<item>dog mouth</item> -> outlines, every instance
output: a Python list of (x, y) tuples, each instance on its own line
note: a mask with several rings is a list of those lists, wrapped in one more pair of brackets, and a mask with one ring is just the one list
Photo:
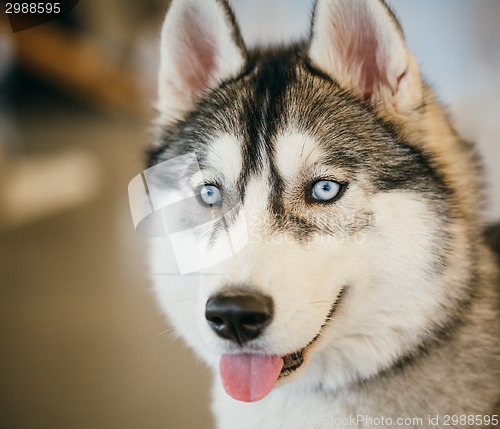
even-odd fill
[(274, 387), (277, 381), (293, 374), (303, 365), (306, 359), (310, 348), (320, 337), (324, 327), (328, 324), (344, 292), (343, 288), (332, 305), (330, 311), (316, 336), (304, 347), (299, 350), (284, 356), (274, 355), (267, 355), (252, 353), (228, 354), (222, 355), (219, 366), (220, 373), (222, 384), (226, 392), (234, 399), (246, 402), (254, 402), (262, 399), (269, 394)]
[(283, 361), (283, 367), (280, 373), (279, 378), (285, 377), (291, 374), (299, 368), (304, 362), (304, 357), (303, 353), (306, 348), (300, 350), (291, 354), (286, 355), (282, 357)]
[(283, 367), (279, 375), (279, 379), (286, 377), (294, 373), (297, 369), (301, 367), (305, 360), (304, 357), (304, 352), (307, 352), (309, 348), (313, 345), (320, 336), (324, 328), (328, 323), (333, 315), (344, 293), (345, 289), (344, 287), (338, 294), (336, 299), (333, 303), (329, 312), (317, 335), (303, 348), (293, 353), (282, 356), (283, 362)]

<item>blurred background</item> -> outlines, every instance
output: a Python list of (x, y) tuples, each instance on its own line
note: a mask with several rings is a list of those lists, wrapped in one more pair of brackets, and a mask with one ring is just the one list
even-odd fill
[[(67, 16), (38, 27), (13, 34), (3, 13), (0, 17), (0, 423), (2, 429), (164, 428), (173, 429), (213, 429), (209, 408), (209, 374), (180, 340), (175, 340), (151, 293), (147, 272), (146, 240), (134, 232), (128, 208), (127, 184), (143, 168), (144, 152), (150, 139), (158, 59), (157, 45), (161, 22), (169, 0), (82, 0)], [(489, 202), (484, 214), (486, 222), (500, 218), (500, 119), (500, 2), (496, 0), (421, 0), (394, 0), (390, 2), (405, 28), (408, 44), (420, 62), (424, 75), (446, 105), (460, 132), (467, 138), (476, 141), (485, 163)], [(312, 0), (232, 0), (239, 22), (248, 45), (301, 38), (307, 34)]]

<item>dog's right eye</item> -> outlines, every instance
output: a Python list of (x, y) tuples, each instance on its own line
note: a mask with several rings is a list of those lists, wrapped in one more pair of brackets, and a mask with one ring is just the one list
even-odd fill
[(221, 202), (222, 198), (221, 191), (217, 186), (213, 185), (202, 185), (198, 190), (199, 197), (202, 203), (208, 206), (212, 206), (217, 204)]

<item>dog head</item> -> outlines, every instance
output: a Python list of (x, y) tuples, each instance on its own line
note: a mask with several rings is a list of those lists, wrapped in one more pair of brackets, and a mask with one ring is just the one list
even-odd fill
[[(439, 330), (458, 316), (469, 276), (468, 257), (477, 209), (475, 169), (466, 147), (457, 138), (420, 76), (416, 62), (408, 51), (398, 22), (383, 1), (349, 0), (317, 0), (309, 42), (281, 48), (247, 51), (228, 5), (222, 0), (173, 0), (162, 31), (158, 110), (159, 133), (146, 177), (151, 195), (166, 195), (162, 219), (169, 238), (153, 241), (153, 267), (156, 292), (179, 332), (211, 365), (219, 366), (224, 389), (237, 400), (254, 401), (266, 396), (275, 384), (332, 389), (368, 377), (415, 352), (438, 336)], [(184, 276), (166, 276), (169, 259), (175, 260)]]

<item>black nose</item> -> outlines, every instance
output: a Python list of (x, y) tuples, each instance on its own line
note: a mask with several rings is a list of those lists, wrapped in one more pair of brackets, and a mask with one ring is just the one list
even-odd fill
[(271, 322), (273, 315), (273, 303), (271, 298), (257, 293), (239, 293), (237, 294), (226, 294), (214, 296), (207, 301), (206, 308), (206, 318), (210, 326), (221, 338), (228, 339), (243, 345), (259, 336), (267, 325)]

